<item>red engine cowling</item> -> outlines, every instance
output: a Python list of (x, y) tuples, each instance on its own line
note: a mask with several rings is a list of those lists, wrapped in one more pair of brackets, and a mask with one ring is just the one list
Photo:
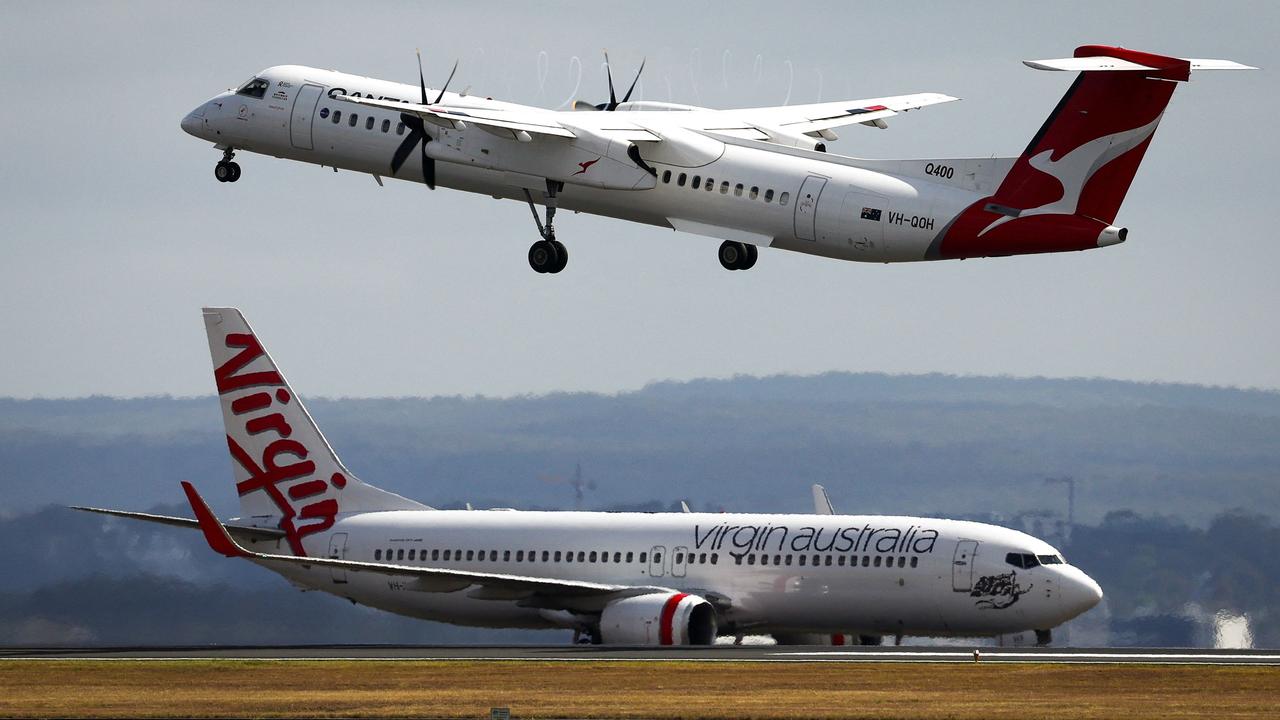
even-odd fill
[(656, 593), (617, 600), (605, 606), (600, 617), (600, 637), (602, 642), (609, 644), (648, 645), (712, 645), (718, 632), (715, 608), (705, 599), (696, 595), (681, 593), (660, 594)]

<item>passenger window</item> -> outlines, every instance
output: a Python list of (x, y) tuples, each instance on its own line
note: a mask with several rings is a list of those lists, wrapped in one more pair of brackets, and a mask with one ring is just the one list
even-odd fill
[(803, 555), (798, 555), (798, 566), (806, 566), (806, 560), (807, 556)]
[(384, 133), (388, 132), (390, 128), (390, 119), (384, 119), (381, 125), (381, 132)]
[(403, 549), (399, 549), (397, 553), (397, 560), (403, 560), (405, 556), (405, 550)]
[(789, 192), (783, 192), (779, 198), (779, 204), (782, 206), (786, 206), (789, 201)]
[(398, 122), (396, 128), (396, 135), (404, 135), (406, 125), (402, 122)]
[(693, 178), (691, 185), (692, 189), (700, 189), (701, 183), (701, 176), (696, 174)]
[(734, 191), (734, 195), (738, 197), (742, 196), (743, 191), (744, 187), (743, 184), (739, 183), (740, 184), (736, 184)]
[(622, 562), (622, 552), (615, 552), (613, 556), (613, 562), (618, 563)]
[(870, 567), (870, 560), (871, 560), (870, 556), (862, 556), (862, 567)]
[(684, 554), (681, 552), (677, 552), (675, 556), (675, 564), (678, 565), (682, 564), (684, 561)]
[(511, 558), (511, 554), (512, 554), (510, 550), (505, 550), (503, 553), (503, 562), (510, 562)]
[(342, 114), (340, 110), (334, 110), (332, 117), (332, 122), (335, 124), (339, 123), (341, 118), (341, 114)]
[(716, 553), (712, 553), (711, 556), (710, 561), (711, 559), (711, 564), (714, 565), (718, 564), (718, 554)]
[(910, 558), (910, 567), (915, 568), (918, 566), (918, 557), (914, 556)]
[(375, 551), (374, 558), (377, 562), (377, 560), (381, 560), (382, 556), (382, 550), (380, 549), (376, 549)]
[(366, 118), (366, 130), (372, 130), (374, 126), (375, 120), (371, 115)]
[(431, 559), (434, 561), (440, 560), (439, 559), (440, 552), (439, 549), (433, 549), (431, 555)]
[(785, 556), (785, 565), (788, 566), (792, 565), (792, 561), (793, 555), (789, 554)]
[(629, 563), (633, 562), (633, 551), (629, 551), (626, 553), (625, 560), (628, 564)]
[(593, 563), (597, 561), (597, 555), (596, 551), (591, 551), (589, 554), (589, 561)]
[(707, 557), (706, 553), (700, 553), (698, 563), (701, 564), (705, 564), (706, 562)]
[(741, 565), (743, 561), (743, 556), (741, 555), (735, 555), (737, 556), (733, 556), (735, 561), (736, 566), (737, 565)]
[(561, 551), (555, 551), (554, 554), (554, 562), (558, 562), (557, 563), (561, 562)]
[(758, 198), (759, 191), (758, 186), (753, 186), (750, 191), (749, 198), (753, 200)]
[(242, 85), (237, 91), (238, 95), (256, 98), (260, 99), (264, 97), (269, 85), (268, 81), (260, 78), (255, 78)]
[(874, 561), (874, 567), (880, 567), (882, 563), (882, 559), (881, 556), (875, 556)]
[(573, 563), (573, 552), (568, 550), (565, 554), (565, 563)]
[(350, 127), (355, 127), (358, 121), (358, 113), (352, 113), (349, 118), (348, 123)]
[(320, 118), (324, 119), (328, 117), (330, 112), (329, 108), (325, 107), (327, 108), (322, 108), (319, 114)]
[(519, 549), (516, 553), (516, 561), (521, 563), (524, 559), (524, 551)]
[(821, 560), (820, 556), (815, 554), (813, 557), (812, 561), (812, 565), (816, 567), (820, 565), (820, 560)]
[(664, 183), (670, 183), (671, 177), (672, 174), (670, 170), (665, 170), (662, 177)]
[(748, 554), (747, 559), (747, 565), (755, 565), (756, 558), (754, 554)]
[(451, 560), (451, 550), (447, 549), (444, 551), (444, 555), (443, 560), (447, 561)]
[(585, 551), (577, 551), (577, 562), (585, 562)]
[(647, 563), (647, 552), (639, 552), (639, 563), (643, 564)]
[[(543, 552), (542, 550), (542, 561), (545, 562), (548, 560), (549, 552), (544, 550)], [(531, 559), (533, 559), (532, 553), (531, 555)]]
[(497, 561), (498, 551), (494, 550), (490, 551), (490, 558), (489, 556), (490, 561)]
[(773, 563), (775, 566), (782, 564), (782, 556), (779, 554), (774, 555)]
[(762, 554), (760, 557), (760, 564), (763, 566), (769, 564), (769, 556), (766, 554)]
[(466, 553), (466, 560), (468, 561), (472, 561), (474, 557), (474, 551), (472, 550), (467, 550)]
[(825, 556), (824, 565), (829, 566), (833, 565), (832, 564), (832, 556), (828, 555), (829, 556)]
[(730, 185), (728, 181), (722, 181), (720, 188), (720, 193), (723, 195), (728, 193), (729, 185)]
[(774, 195), (774, 191), (775, 190), (771, 189), (766, 190), (764, 198), (766, 203), (772, 202)]
[(684, 187), (686, 183), (687, 177), (686, 173), (680, 173), (677, 179), (677, 186)]
[(906, 559), (905, 557), (898, 557), (897, 564), (898, 568), (905, 568)]
[(411, 561), (415, 560), (416, 553), (416, 549), (411, 549), (410, 551), (409, 549), (408, 559)]
[(838, 566), (842, 567), (845, 566), (846, 561), (846, 557), (844, 556), (838, 556), (838, 560), (837, 562)]
[(601, 558), (601, 562), (605, 563), (609, 563), (609, 554), (607, 551), (603, 551), (600, 556)]
[(662, 553), (653, 553), (653, 563), (662, 563)]

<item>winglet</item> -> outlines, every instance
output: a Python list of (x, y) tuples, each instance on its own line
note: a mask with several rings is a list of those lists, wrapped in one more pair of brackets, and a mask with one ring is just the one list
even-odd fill
[(237, 544), (219, 521), (191, 483), (182, 480), (181, 484), (207, 542), (213, 550), (227, 557), (249, 557), (252, 555)]

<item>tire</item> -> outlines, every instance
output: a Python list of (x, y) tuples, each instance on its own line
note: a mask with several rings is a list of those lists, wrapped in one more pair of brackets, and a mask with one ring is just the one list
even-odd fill
[(541, 240), (534, 243), (530, 248), (528, 255), (529, 265), (538, 273), (556, 272), (555, 268), (559, 266), (560, 259), (556, 246), (547, 241)]
[(719, 261), (724, 268), (730, 270), (738, 270), (741, 263), (746, 255), (745, 247), (740, 243), (724, 241), (719, 249)]
[(228, 162), (231, 171), (231, 175), (227, 181), (230, 182), (237, 182), (241, 175), (241, 169), (237, 162)]
[(742, 270), (747, 270), (752, 268), (755, 264), (758, 258), (758, 249), (755, 245), (746, 244), (745, 246), (746, 252), (742, 260), (737, 269)]
[(220, 182), (228, 182), (233, 173), (230, 167), (230, 163), (224, 161), (220, 161), (215, 166), (215, 178)]
[(558, 273), (565, 269), (569, 258), (567, 249), (560, 241), (552, 240), (551, 243), (554, 247), (557, 253), (558, 261), (554, 268), (549, 270), (550, 273)]

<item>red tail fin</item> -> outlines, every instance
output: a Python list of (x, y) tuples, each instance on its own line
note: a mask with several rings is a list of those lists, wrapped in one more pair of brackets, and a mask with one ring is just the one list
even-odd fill
[(1077, 49), (1073, 59), (1027, 62), (1032, 68), (1056, 70), (1080, 70), (1080, 74), (992, 196), (968, 208), (950, 224), (939, 248), (940, 257), (965, 257), (1079, 250), (1123, 241), (1123, 232), (1111, 226), (1175, 87), (1190, 77), (1191, 61), (1105, 46), (1084, 46)]

